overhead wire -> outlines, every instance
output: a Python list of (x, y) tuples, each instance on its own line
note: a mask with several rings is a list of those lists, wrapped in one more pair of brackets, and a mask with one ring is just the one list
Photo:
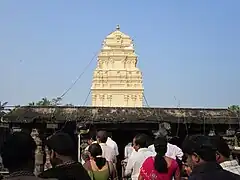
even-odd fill
[(91, 87), (87, 95), (83, 104), (83, 106), (85, 106), (91, 93)]
[(70, 88), (68, 88), (61, 94), (62, 95), (58, 97), (61, 99), (72, 89), (81, 78), (86, 71), (89, 67), (97, 55), (98, 53), (97, 51), (89, 62), (85, 67), (81, 73), (77, 78), (69, 87)]
[[(58, 101), (62, 100), (67, 93), (71, 91), (70, 90), (74, 87), (84, 74), (91, 64), (96, 57), (98, 53), (99, 52), (96, 52), (89, 62), (85, 67), (81, 73), (79, 75), (75, 81), (61, 94), (62, 95), (56, 98), (60, 100)], [(60, 130), (55, 131), (53, 134), (53, 135), (59, 132), (60, 132), (65, 128), (67, 124), (71, 119), (67, 119), (64, 123)], [(85, 99), (83, 104), (85, 105), (91, 92), (91, 89), (90, 89), (86, 98), (87, 99)], [(52, 116), (52, 118), (57, 110), (57, 107), (56, 106), (54, 111), (53, 109)]]

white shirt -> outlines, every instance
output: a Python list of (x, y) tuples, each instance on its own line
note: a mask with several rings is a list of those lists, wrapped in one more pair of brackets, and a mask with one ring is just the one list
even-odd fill
[(100, 143), (99, 145), (101, 146), (102, 150), (102, 157), (106, 158), (107, 161), (112, 161), (110, 162), (116, 163), (116, 156), (114, 150), (109, 146), (105, 143)]
[(225, 170), (232, 172), (232, 173), (240, 175), (240, 167), (237, 161), (235, 160), (230, 160), (232, 161), (227, 161), (220, 163), (220, 166)]
[[(88, 151), (90, 145), (88, 145), (84, 150), (84, 151)], [(85, 162), (81, 156), (81, 163), (84, 164)], [(97, 141), (93, 141), (92, 144), (95, 143), (97, 143)]]
[(116, 156), (120, 155), (119, 154), (117, 143), (114, 141), (109, 137), (108, 138), (106, 144), (112, 148), (115, 152)]
[(128, 159), (132, 153), (134, 149), (132, 146), (132, 143), (129, 143), (125, 146), (124, 151), (124, 158)]
[[(177, 159), (175, 158), (178, 157), (178, 159), (182, 160), (183, 153), (181, 149), (175, 145), (168, 143), (167, 144), (167, 151), (165, 155), (166, 156), (173, 159)], [(156, 154), (154, 145), (151, 145), (147, 148), (153, 152), (155, 152), (155, 156)]]
[(125, 176), (127, 176), (131, 174), (131, 179), (134, 180), (138, 180), (139, 172), (140, 174), (140, 169), (143, 163), (148, 157), (153, 156), (154, 156), (154, 152), (151, 151), (147, 148), (141, 148), (136, 152), (132, 153), (129, 159), (128, 160), (127, 165), (125, 171)]

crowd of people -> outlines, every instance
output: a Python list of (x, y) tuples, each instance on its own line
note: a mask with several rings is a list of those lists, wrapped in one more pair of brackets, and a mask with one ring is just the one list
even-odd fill
[[(123, 178), (135, 180), (179, 180), (183, 179), (196, 180), (206, 180), (210, 179), (219, 180), (240, 180), (240, 167), (237, 160), (231, 159), (231, 152), (225, 140), (219, 136), (213, 136), (195, 135), (187, 137), (183, 143), (181, 148), (168, 142), (166, 137), (160, 135), (151, 142), (146, 134), (139, 134), (134, 137), (132, 142), (127, 144), (124, 151), (125, 159), (122, 161), (124, 166)], [(116, 166), (118, 153), (118, 146), (108, 135), (106, 131), (99, 131), (94, 135), (89, 137), (88, 141), (88, 145), (82, 154), (82, 162), (78, 162), (76, 154), (76, 148), (74, 142), (68, 134), (59, 132), (47, 139), (45, 143), (49, 150), (52, 168), (49, 169), (36, 176), (34, 173), (36, 144), (29, 134), (22, 132), (15, 132), (8, 137), (1, 150), (1, 154), (4, 167), (8, 169), (9, 174), (2, 179), (11, 180), (40, 180), (47, 179), (70, 180), (110, 180), (118, 179), (118, 172)]]

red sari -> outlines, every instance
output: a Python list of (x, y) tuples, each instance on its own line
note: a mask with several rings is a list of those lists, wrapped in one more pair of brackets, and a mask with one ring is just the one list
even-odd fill
[(142, 165), (142, 166), (140, 170), (140, 176), (145, 180), (172, 180), (174, 176), (175, 178), (176, 176), (180, 177), (180, 170), (178, 165), (176, 161), (177, 160), (172, 159), (171, 162), (170, 166), (168, 168), (168, 173), (160, 173), (155, 170), (154, 165), (154, 157), (150, 157), (146, 159)]

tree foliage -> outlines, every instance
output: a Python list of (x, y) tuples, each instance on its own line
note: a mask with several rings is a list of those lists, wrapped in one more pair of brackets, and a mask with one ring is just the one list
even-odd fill
[[(54, 106), (63, 105), (61, 104), (62, 98), (59, 97), (55, 98), (54, 98), (50, 100), (45, 97), (43, 98), (39, 101), (35, 102), (31, 102), (27, 105), (32, 106)], [(74, 106), (71, 104), (66, 104), (66, 106)]]
[(236, 115), (240, 115), (240, 106), (238, 105), (232, 105), (227, 108), (232, 112), (238, 114)]
[(5, 107), (8, 103), (9, 102), (1, 102), (0, 100), (0, 117), (4, 116), (6, 114)]

